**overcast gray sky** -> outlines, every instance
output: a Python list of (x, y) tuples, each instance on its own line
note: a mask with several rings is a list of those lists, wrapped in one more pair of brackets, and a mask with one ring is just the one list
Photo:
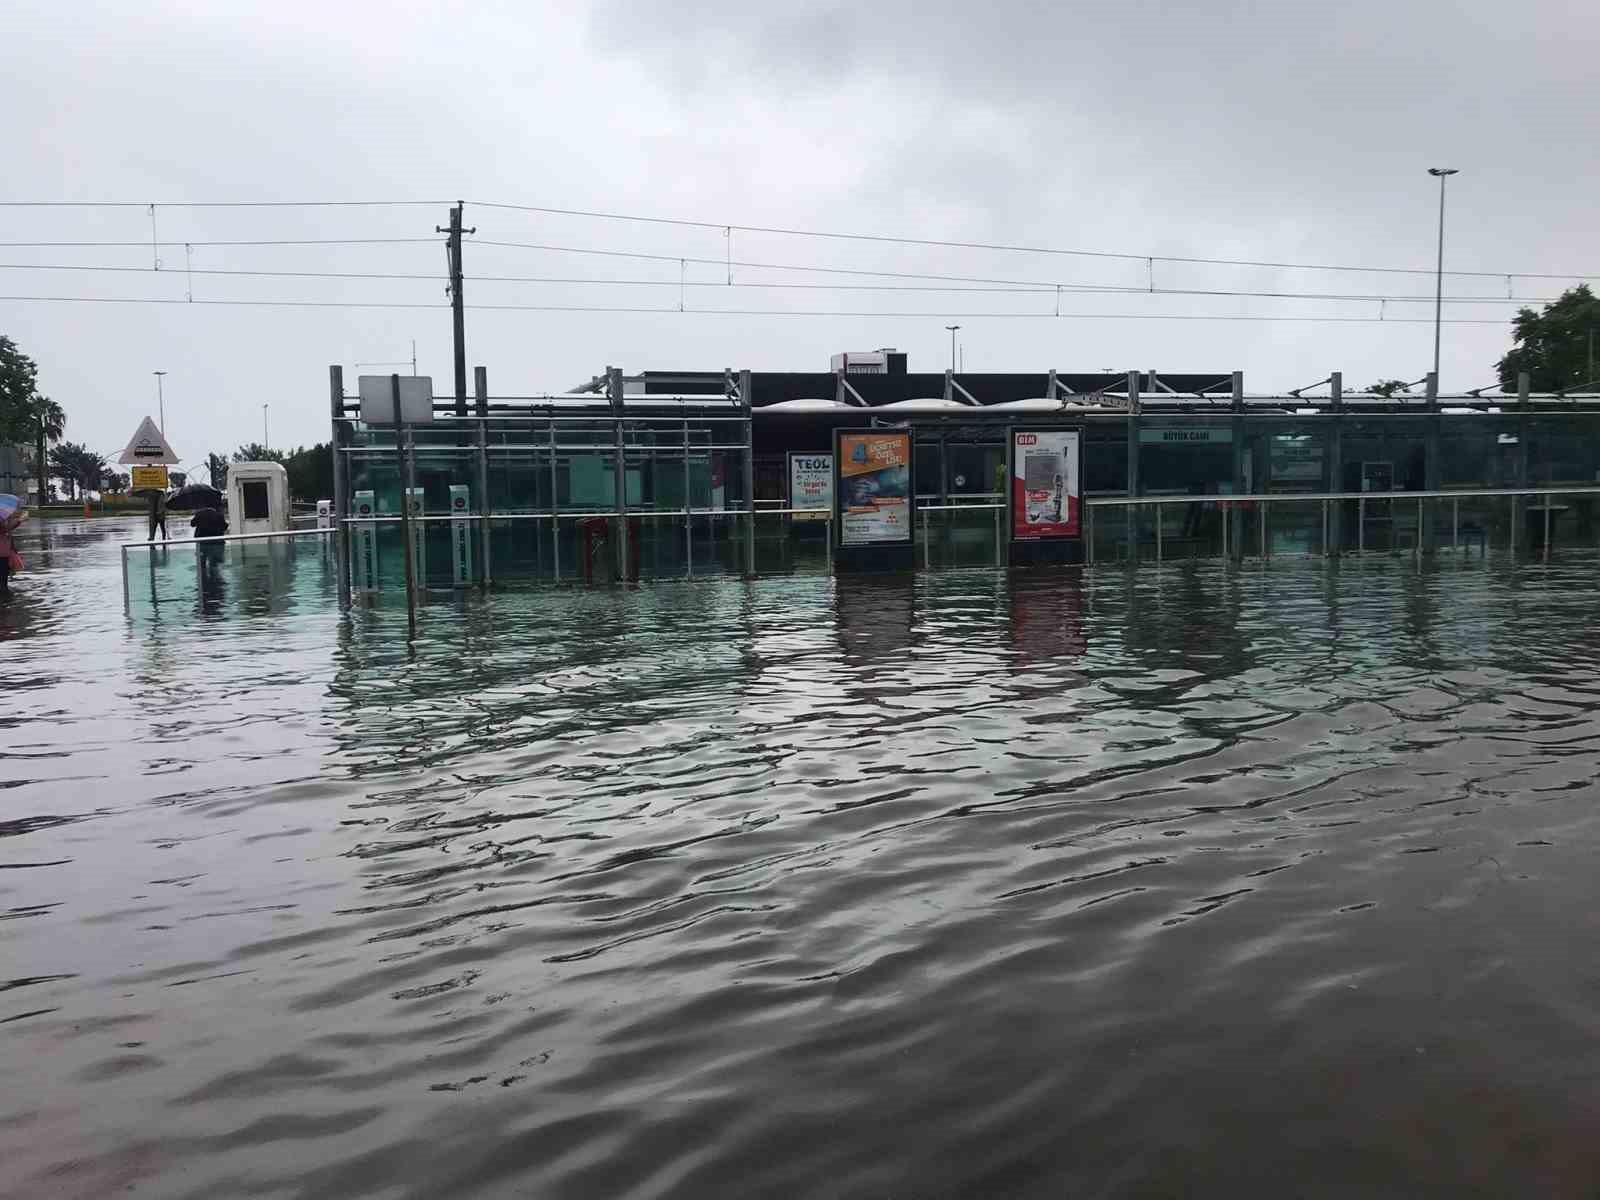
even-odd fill
[[(1119, 294), (1051, 295), (753, 288), (755, 282), (882, 284), (907, 281), (750, 267), (673, 261), (731, 257), (722, 230), (551, 216), (479, 206), (477, 200), (765, 226), (1174, 256), (1432, 268), (1437, 214), (1432, 164), (1461, 168), (1450, 184), (1446, 266), (1494, 272), (1600, 273), (1595, 62), (1600, 59), (1600, 8), (1591, 1), (1264, 3), (933, 3), (600, 2), (592, 4), (24, 3), (10, 7), (0, 48), (6, 199), (153, 202), (160, 241), (431, 237), (446, 207), (190, 209), (175, 201), (465, 200), (479, 239), (662, 255), (666, 261), (468, 244), (468, 304), (844, 311), (863, 316), (468, 311), (468, 362), (487, 366), (494, 394), (563, 390), (612, 364), (632, 369), (825, 369), (831, 352), (898, 345), (924, 370), (946, 365), (951, 321), (958, 321), (969, 370), (1245, 370), (1250, 390), (1298, 386), (1341, 368), (1350, 384), (1421, 375), (1431, 363), (1429, 324), (1150, 320), (1150, 314), (1432, 318), (1430, 304)], [(114, 453), (154, 404), (153, 370), (166, 369), (168, 431), (186, 461), (260, 437), (267, 403), (274, 445), (325, 439), (327, 364), (407, 359), (415, 337), (422, 371), (450, 388), (450, 324), (447, 310), (59, 303), (3, 299), (0, 327), (40, 362), (41, 387), (67, 408), (70, 437)], [(4, 269), (0, 295), (443, 302), (442, 282), (189, 275), (184, 269), (443, 274), (439, 244), (162, 247), (156, 275), (150, 247), (7, 247), (6, 264), (129, 266), (144, 273)], [(733, 233), (737, 263), (1147, 287), (1146, 262)], [(1157, 263), (1156, 287), (1432, 296), (1432, 277)], [(0, 208), (4, 242), (150, 241), (146, 209)], [(1509, 338), (1501, 323), (1444, 327), (1445, 387), (1485, 385)], [(1449, 279), (1453, 294), (1554, 296), (1573, 279)], [(474, 281), (479, 275), (658, 281), (662, 286)], [(1508, 322), (1514, 305), (1454, 304), (1445, 316)]]

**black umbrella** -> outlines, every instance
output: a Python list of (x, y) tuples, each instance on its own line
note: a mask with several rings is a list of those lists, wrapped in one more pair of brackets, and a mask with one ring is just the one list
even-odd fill
[(222, 493), (217, 489), (206, 484), (190, 483), (167, 496), (166, 507), (171, 511), (189, 511), (207, 507), (221, 508), (223, 501)]

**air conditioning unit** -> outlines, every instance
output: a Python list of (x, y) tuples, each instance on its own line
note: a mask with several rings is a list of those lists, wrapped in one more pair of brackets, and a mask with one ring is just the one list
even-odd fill
[(907, 355), (890, 347), (868, 352), (849, 352), (834, 354), (830, 361), (830, 370), (836, 374), (905, 374)]

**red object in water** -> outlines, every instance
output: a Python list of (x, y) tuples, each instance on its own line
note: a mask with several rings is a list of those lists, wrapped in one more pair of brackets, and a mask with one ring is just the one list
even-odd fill
[[(600, 546), (609, 546), (609, 535), (612, 518), (603, 516), (584, 517), (578, 522), (582, 538), (582, 572), (585, 583), (593, 582), (596, 549)], [(640, 524), (638, 518), (629, 517), (628, 522), (627, 577), (631, 582), (639, 578), (639, 546)]]

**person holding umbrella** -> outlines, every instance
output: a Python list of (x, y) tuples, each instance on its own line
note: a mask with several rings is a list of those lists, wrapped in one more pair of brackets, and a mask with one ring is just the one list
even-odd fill
[(27, 514), (18, 497), (8, 494), (0, 494), (0, 596), (10, 596), (9, 577), (12, 572), (22, 570), (25, 564), (16, 549), (12, 535), (14, 530), (26, 520)]
[(155, 542), (156, 534), (158, 527), (163, 541), (169, 540), (166, 525), (166, 502), (163, 492), (152, 490), (149, 495), (148, 532), (147, 541)]
[(222, 493), (214, 487), (193, 482), (166, 497), (166, 508), (171, 511), (193, 511), (190, 524), (196, 538), (211, 538), (224, 536), (228, 530), (228, 524), (221, 511), (223, 500)]

